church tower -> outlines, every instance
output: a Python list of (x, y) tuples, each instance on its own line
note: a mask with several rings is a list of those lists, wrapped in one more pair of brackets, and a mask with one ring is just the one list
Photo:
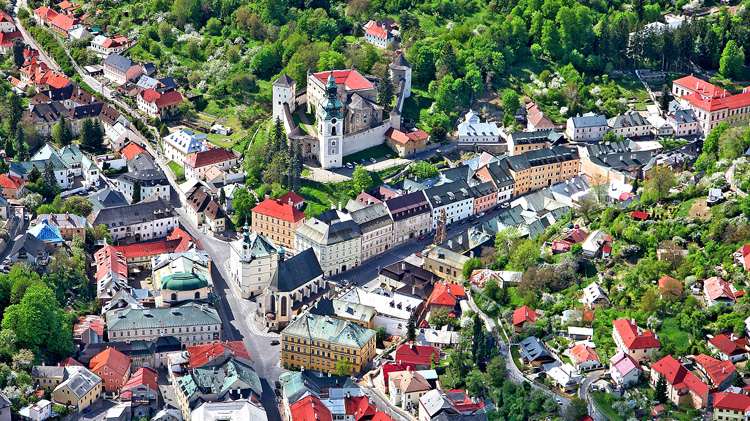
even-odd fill
[(319, 102), (317, 109), (318, 135), (320, 143), (320, 161), (323, 168), (340, 168), (343, 164), (343, 117), (341, 113), (341, 109), (344, 105), (338, 100), (337, 91), (337, 85), (332, 71), (325, 86), (326, 96)]

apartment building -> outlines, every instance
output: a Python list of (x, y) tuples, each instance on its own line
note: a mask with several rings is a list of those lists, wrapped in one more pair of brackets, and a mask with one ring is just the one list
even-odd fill
[(432, 219), (431, 229), (437, 228), (438, 218), (445, 211), (446, 219), (446, 223), (450, 224), (467, 218), (474, 214), (474, 204), (475, 198), (468, 184), (465, 180), (457, 180), (452, 182), (432, 187), (424, 191), (424, 193), (430, 203)]
[(685, 109), (693, 110), (698, 120), (701, 131), (706, 135), (719, 124), (725, 121), (736, 123), (746, 120), (750, 115), (750, 92), (746, 87), (741, 93), (733, 95), (726, 91), (691, 75), (674, 81), (672, 91), (675, 97), (679, 99), (679, 104)]
[(191, 346), (221, 340), (222, 332), (222, 323), (216, 309), (205, 304), (198, 304), (190, 302), (179, 306), (149, 309), (127, 307), (110, 311), (105, 316), (110, 340), (115, 341), (153, 340), (161, 336), (175, 336), (184, 346)]
[(291, 203), (278, 199), (266, 199), (251, 210), (251, 229), (267, 237), (277, 244), (288, 249), (293, 249), (295, 238), (294, 234), (295, 230), (301, 227), (305, 222), (306, 215)]
[(362, 234), (362, 254), (361, 261), (365, 261), (376, 256), (392, 247), (394, 243), (393, 230), (393, 222), (385, 204), (379, 203), (362, 209), (357, 210), (351, 213), (352, 220), (358, 225)]
[(414, 238), (427, 233), (431, 228), (431, 209), (430, 204), (423, 191), (419, 191), (390, 199), (384, 202), (393, 221), (393, 230), (394, 244), (400, 244)]
[(566, 131), (567, 137), (572, 141), (598, 141), (602, 140), (604, 136), (610, 129), (607, 120), (605, 116), (592, 113), (587, 113), (581, 116), (571, 117), (567, 120)]
[(295, 251), (299, 253), (311, 248), (314, 252), (324, 273), (328, 276), (340, 273), (359, 265), (362, 260), (362, 233), (357, 223), (353, 221), (351, 215), (336, 209), (332, 209), (308, 220), (301, 226), (295, 230)]
[(628, 138), (648, 136), (651, 135), (652, 127), (648, 120), (635, 111), (631, 113), (622, 115), (618, 115), (608, 120), (608, 123), (612, 131), (616, 136), (620, 137)]
[(572, 178), (580, 172), (580, 159), (576, 150), (559, 146), (548, 149), (538, 149), (507, 158), (509, 171), (514, 181), (514, 196), (550, 186)]

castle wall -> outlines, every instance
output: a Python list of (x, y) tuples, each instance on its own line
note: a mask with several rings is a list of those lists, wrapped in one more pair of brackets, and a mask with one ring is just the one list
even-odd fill
[(343, 138), (343, 155), (346, 156), (385, 143), (385, 132), (391, 128), (391, 121), (384, 121), (381, 125), (365, 130), (345, 135)]

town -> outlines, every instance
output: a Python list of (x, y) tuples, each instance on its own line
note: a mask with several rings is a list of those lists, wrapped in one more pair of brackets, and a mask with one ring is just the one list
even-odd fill
[(750, 267), (750, 94), (745, 55), (750, 10), (729, 0), (704, 6), (703, 2), (592, 4), (546, 1), (386, 3), (369, 2), (254, 2), (178, 0), (69, 1), (9, 0), (0, 9), (0, 420), (130, 421), (233, 420), (307, 421), (750, 420), (750, 297), (746, 297)]

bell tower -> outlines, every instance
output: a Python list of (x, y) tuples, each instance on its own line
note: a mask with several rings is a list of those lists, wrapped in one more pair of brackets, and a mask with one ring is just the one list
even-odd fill
[(319, 102), (317, 116), (320, 146), (320, 161), (323, 168), (338, 168), (343, 166), (343, 117), (341, 113), (341, 109), (344, 105), (338, 99), (338, 89), (332, 70), (325, 86), (326, 96)]

